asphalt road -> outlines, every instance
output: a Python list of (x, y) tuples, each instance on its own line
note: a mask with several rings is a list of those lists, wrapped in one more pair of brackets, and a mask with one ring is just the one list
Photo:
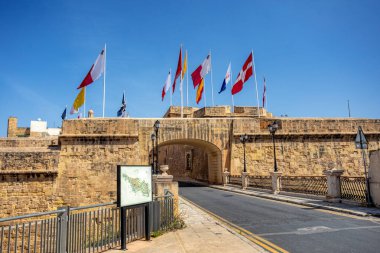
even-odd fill
[(290, 252), (374, 252), (380, 252), (380, 219), (376, 218), (365, 218), (340, 215), (307, 207), (303, 207), (234, 193), (185, 183), (180, 183), (180, 195), (219, 216), (255, 234), (260, 236), (273, 243)]

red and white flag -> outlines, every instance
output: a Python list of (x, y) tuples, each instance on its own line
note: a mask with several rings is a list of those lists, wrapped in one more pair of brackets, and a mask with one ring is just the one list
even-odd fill
[(262, 107), (265, 108), (266, 96), (266, 80), (264, 76), (264, 83), (263, 92)]
[(243, 88), (244, 83), (252, 76), (253, 72), (253, 56), (251, 52), (249, 56), (243, 66), (243, 67), (239, 73), (236, 80), (234, 85), (233, 86), (231, 91), (232, 95), (233, 95), (241, 91)]
[(202, 64), (198, 66), (198, 67), (191, 75), (193, 82), (194, 88), (199, 84), (200, 84), (202, 79), (210, 72), (211, 68), (211, 55), (209, 54), (202, 63)]
[(171, 71), (170, 69), (165, 83), (162, 91), (162, 102), (164, 99), (165, 95), (170, 88), (171, 80)]
[(175, 89), (176, 82), (177, 78), (181, 75), (182, 67), (182, 47), (180, 47), (179, 59), (178, 60), (177, 68), (174, 79), (172, 87), (172, 93), (174, 93)]
[(100, 78), (103, 72), (104, 74), (105, 58), (105, 49), (103, 49), (100, 54), (97, 58), (95, 62), (92, 66), (90, 70), (82, 82), (78, 87), (77, 89), (80, 89), (90, 84)]

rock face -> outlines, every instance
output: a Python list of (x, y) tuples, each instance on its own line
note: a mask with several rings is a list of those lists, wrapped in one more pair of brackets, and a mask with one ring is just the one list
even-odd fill
[[(273, 169), (273, 149), (272, 138), (266, 126), (277, 119), (280, 127), (275, 135), (278, 170), (284, 175), (322, 175), (322, 171), (328, 168), (329, 164), (345, 170), (345, 175), (356, 176), (364, 175), (360, 150), (355, 149), (354, 140), (358, 125), (362, 126), (370, 145), (369, 150), (376, 150), (380, 148), (380, 120), (358, 119), (303, 119), (281, 118), (233, 118), (220, 117), (221, 110), (206, 110), (202, 113), (216, 116), (208, 118), (188, 118), (184, 119), (170, 118), (159, 119), (161, 123), (158, 134), (159, 150), (159, 164), (169, 164), (169, 173), (177, 177), (187, 177), (222, 184), (222, 172), (227, 169), (233, 175), (240, 175), (243, 168), (243, 147), (239, 139), (240, 135), (247, 134), (250, 139), (246, 144), (247, 171), (252, 175), (268, 175)], [(107, 118), (70, 119), (63, 122), (62, 133), (58, 138), (0, 138), (0, 206), (0, 217), (55, 209), (62, 205), (79, 206), (116, 200), (116, 168), (117, 164), (136, 165), (151, 164), (152, 143), (151, 136), (155, 119)]]

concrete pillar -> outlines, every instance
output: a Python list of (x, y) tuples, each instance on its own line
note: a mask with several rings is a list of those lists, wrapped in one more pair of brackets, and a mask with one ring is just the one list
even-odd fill
[(372, 151), (370, 152), (370, 156), (369, 171), (368, 169), (369, 174), (370, 188), (372, 200), (375, 205), (375, 206), (380, 207), (380, 150), (376, 150), (378, 151)]
[(282, 172), (270, 172), (271, 177), (272, 181), (272, 190), (273, 194), (279, 194), (281, 190), (281, 178)]
[(174, 203), (174, 208), (175, 214), (179, 214), (179, 203), (178, 186), (178, 182), (173, 182), (173, 175), (169, 175), (165, 172), (169, 169), (168, 165), (161, 165), (160, 168), (162, 167), (166, 169), (164, 173), (162, 174), (153, 175), (153, 194), (156, 196), (163, 196), (166, 194), (167, 190), (171, 192), (174, 196), (173, 195)]
[(94, 112), (91, 108), (88, 112), (88, 118), (93, 118), (94, 116)]
[(327, 184), (328, 192), (326, 198), (327, 202), (340, 202), (341, 200), (340, 178), (344, 171), (343, 169), (330, 169), (332, 170), (328, 170), (324, 171), (324, 175), (328, 176), (327, 177)]
[(227, 183), (228, 184), (229, 183), (229, 179), (230, 173), (231, 172), (227, 171), (227, 168), (223, 173), (223, 184), (225, 187)]
[(241, 175), (242, 183), (242, 188), (243, 190), (247, 188), (249, 185), (249, 172), (242, 172), (242, 177)]

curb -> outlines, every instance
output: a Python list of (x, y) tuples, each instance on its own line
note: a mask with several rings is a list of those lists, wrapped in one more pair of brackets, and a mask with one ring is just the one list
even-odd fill
[(251, 196), (267, 199), (284, 202), (311, 207), (327, 210), (331, 211), (344, 213), (362, 217), (380, 217), (380, 212), (379, 214), (375, 214), (358, 211), (329, 206), (324, 205), (320, 205), (311, 203), (307, 203), (300, 201), (289, 199), (280, 198), (275, 196), (256, 194), (258, 193), (252, 192), (244, 191), (231, 188), (222, 187), (222, 186), (209, 185), (210, 188), (212, 188), (226, 191), (238, 193)]

